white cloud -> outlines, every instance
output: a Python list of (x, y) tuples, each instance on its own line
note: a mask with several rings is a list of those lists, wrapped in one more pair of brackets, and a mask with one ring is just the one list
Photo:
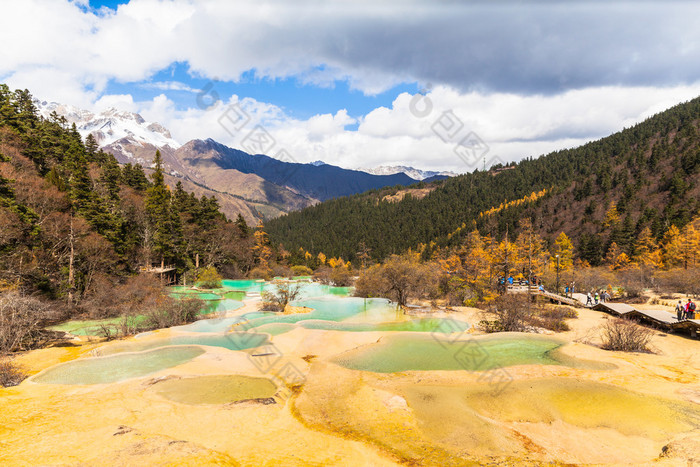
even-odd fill
[[(605, 87), (573, 91), (553, 96), (519, 96), (515, 94), (499, 94), (461, 93), (449, 87), (439, 86), (426, 95), (432, 105), (432, 111), (424, 116), (416, 116), (409, 105), (414, 96), (404, 93), (396, 98), (391, 108), (378, 108), (361, 118), (357, 130), (345, 130), (347, 126), (358, 122), (343, 110), (330, 114), (316, 115), (306, 120), (293, 119), (278, 107), (248, 98), (238, 101), (238, 95), (208, 111), (196, 108), (176, 111), (174, 103), (162, 95), (151, 101), (138, 104), (140, 113), (149, 121), (158, 121), (170, 129), (175, 139), (184, 142), (190, 139), (210, 137), (231, 147), (240, 148), (243, 139), (257, 124), (262, 124), (275, 141), (275, 146), (268, 152), (272, 155), (284, 148), (299, 162), (310, 162), (318, 159), (348, 168), (395, 164), (407, 164), (420, 168), (469, 172), (482, 167), (483, 159), (466, 163), (454, 152), (455, 146), (460, 139), (473, 131), (488, 145), (487, 162), (497, 155), (503, 161), (517, 160), (583, 144), (628, 127), (676, 103), (690, 99), (700, 94), (700, 82), (694, 85), (669, 88), (627, 88)], [(449, 110), (464, 124), (446, 143), (433, 130), (443, 113)], [(233, 122), (248, 122), (237, 129)], [(248, 117), (239, 121), (242, 110)]]
[(166, 91), (182, 91), (186, 92), (197, 93), (201, 91), (199, 89), (195, 89), (191, 87), (184, 83), (176, 81), (161, 81), (157, 82), (152, 82), (142, 83), (137, 86), (146, 89), (152, 89)]
[(5, 5), (0, 20), (0, 37), (7, 46), (0, 51), (0, 76), (49, 66), (74, 75), (79, 82), (96, 80), (141, 81), (176, 61), (189, 63), (194, 73), (234, 81), (243, 73), (254, 69), (257, 76), (270, 78), (297, 76), (303, 81), (330, 86), (335, 79), (346, 79), (351, 86), (372, 95), (406, 80), (446, 84), (464, 91), (476, 89), (522, 93), (554, 93), (574, 89), (612, 85), (677, 85), (694, 81), (700, 73), (700, 3), (680, 1), (657, 4), (653, 2), (543, 2), (496, 4), (485, 2), (330, 2), (321, 4), (312, 0), (297, 2), (242, 0), (234, 2), (219, 0), (133, 0), (114, 11), (85, 9), (82, 2), (25, 0)]
[[(302, 82), (331, 88), (339, 79), (370, 95), (406, 81), (435, 84), (428, 96), (434, 108), (428, 116), (416, 117), (410, 110), (411, 94), (398, 95), (391, 106), (378, 108), (355, 120), (342, 109), (305, 120), (293, 119), (277, 106), (241, 96), (241, 106), (251, 117), (250, 125), (263, 124), (283, 148), (303, 162), (319, 159), (347, 167), (407, 163), (423, 168), (470, 170), (453, 152), (455, 141), (444, 142), (430, 129), (441, 112), (451, 109), (464, 125), (462, 131), (475, 131), (504, 160), (515, 160), (602, 137), (674, 104), (700, 95), (700, 5), (696, 2), (507, 2), (507, 6), (485, 2), (304, 2), (200, 0), (133, 0), (115, 11), (87, 9), (85, 1), (26, 0), (5, 4), (0, 19), (0, 76), (11, 88), (29, 88), (35, 96), (96, 110), (109, 106), (138, 111), (148, 120), (161, 121), (179, 141), (210, 137), (236, 147), (245, 133), (221, 125), (221, 116), (240, 96), (221, 96), (224, 101), (211, 110), (178, 108), (164, 93), (148, 102), (135, 102), (130, 94), (104, 95), (109, 80), (167, 91), (195, 91), (186, 83), (175, 81), (151, 82), (154, 73), (178, 61), (189, 64), (191, 72), (213, 79), (236, 80), (251, 69), (260, 78), (296, 77)], [(357, 131), (346, 131), (345, 126), (359, 122)]]

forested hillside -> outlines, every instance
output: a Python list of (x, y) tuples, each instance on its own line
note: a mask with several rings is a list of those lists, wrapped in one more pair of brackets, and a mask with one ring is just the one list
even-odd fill
[(459, 245), (473, 228), (497, 238), (503, 238), (507, 231), (512, 239), (518, 233), (518, 220), (529, 217), (535, 229), (550, 245), (562, 230), (573, 239), (579, 256), (593, 265), (600, 264), (613, 243), (623, 252), (632, 253), (636, 239), (648, 226), (655, 240), (660, 240), (672, 225), (682, 229), (698, 212), (700, 188), (698, 173), (700, 169), (700, 97), (656, 115), (633, 127), (579, 147), (524, 160), (508, 170), (497, 167), (488, 172), (478, 171), (441, 182), (439, 187), (420, 200), (407, 196), (398, 202), (383, 200), (392, 190), (377, 190), (360, 195), (328, 201), (268, 222), (266, 226), (274, 244), (283, 243), (288, 250), (295, 252), (302, 248), (314, 254), (319, 253), (355, 260), (360, 249), (378, 259), (425, 243), (424, 255), (428, 258), (437, 247)]
[(250, 269), (254, 262), (252, 233), (242, 218), (232, 223), (220, 212), (216, 199), (186, 193), (180, 184), (171, 188), (165, 184), (160, 157), (157, 153), (154, 173), (148, 178), (139, 165), (119, 166), (113, 156), (98, 150), (96, 142), (89, 136), (84, 143), (74, 127), (68, 127), (65, 119), (54, 114), (47, 119), (39, 117), (28, 91), (10, 91), (6, 85), (0, 85), (0, 289), (13, 288), (25, 293), (39, 293), (52, 298), (66, 298), (68, 302), (77, 302), (97, 288), (116, 284), (145, 266), (163, 263), (174, 266), (181, 275), (193, 269), (197, 255), (202, 267), (212, 265), (233, 275)]

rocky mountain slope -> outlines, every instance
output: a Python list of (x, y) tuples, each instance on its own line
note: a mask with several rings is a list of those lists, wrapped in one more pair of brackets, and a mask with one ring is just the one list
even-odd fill
[(407, 168), (416, 178), (409, 177), (404, 170), (383, 169), (375, 173), (344, 169), (318, 161), (312, 165), (287, 162), (260, 154), (252, 155), (226, 146), (211, 139), (190, 141), (182, 145), (174, 139), (168, 130), (158, 123), (147, 121), (139, 114), (111, 109), (95, 113), (67, 105), (35, 100), (34, 103), (43, 117), (50, 118), (53, 113), (64, 118), (69, 125), (74, 123), (83, 139), (92, 134), (102, 149), (114, 155), (121, 164), (139, 164), (148, 169), (151, 165), (156, 149), (161, 151), (165, 171), (174, 181), (181, 180), (185, 188), (200, 195), (215, 196), (219, 201), (225, 214), (232, 219), (240, 212), (253, 225), (263, 219), (268, 219), (313, 205), (321, 201), (354, 194), (377, 188), (399, 185), (410, 185), (425, 178), (444, 175)]

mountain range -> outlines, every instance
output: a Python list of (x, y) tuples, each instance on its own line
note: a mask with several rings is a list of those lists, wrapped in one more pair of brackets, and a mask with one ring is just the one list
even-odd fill
[(376, 175), (389, 175), (403, 173), (414, 179), (429, 181), (445, 177), (453, 177), (458, 175), (457, 173), (449, 171), (430, 171), (417, 169), (409, 166), (398, 165), (396, 166), (390, 166), (384, 165), (373, 168), (358, 168), (357, 170)]
[(47, 118), (53, 113), (65, 117), (68, 124), (75, 124), (78, 131), (84, 138), (91, 133), (102, 149), (114, 155), (121, 164), (140, 164), (146, 168), (150, 168), (156, 149), (161, 152), (168, 183), (172, 185), (180, 181), (186, 191), (217, 198), (224, 213), (231, 219), (240, 213), (249, 222), (254, 223), (338, 197), (350, 195), (388, 186), (407, 185), (444, 178), (453, 174), (423, 171), (408, 167), (380, 167), (376, 169), (358, 170), (346, 169), (319, 161), (305, 164), (282, 161), (263, 154), (251, 154), (228, 147), (211, 139), (197, 139), (181, 144), (173, 138), (168, 130), (157, 122), (148, 122), (138, 114), (111, 108), (98, 114), (68, 105), (35, 100), (34, 103), (41, 115)]

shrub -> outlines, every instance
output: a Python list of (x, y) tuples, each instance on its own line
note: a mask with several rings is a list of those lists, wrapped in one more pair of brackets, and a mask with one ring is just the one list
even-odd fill
[(402, 306), (406, 304), (410, 298), (431, 296), (437, 291), (439, 272), (431, 266), (420, 262), (418, 254), (410, 251), (400, 256), (393, 255), (380, 265), (375, 265), (362, 271), (355, 285), (355, 296), (367, 297), (372, 296), (390, 298)]
[(629, 320), (620, 318), (616, 318), (609, 321), (603, 325), (602, 332), (602, 348), (607, 350), (635, 352), (649, 352), (648, 345), (653, 334), (653, 330), (641, 326)]
[(532, 325), (557, 332), (563, 332), (571, 329), (565, 321), (566, 319), (577, 318), (578, 314), (575, 310), (561, 306), (554, 307), (546, 307), (532, 315), (531, 323)]
[(310, 276), (314, 273), (311, 269), (306, 266), (300, 265), (296, 265), (291, 267), (294, 276)]
[(260, 307), (261, 310), (266, 311), (283, 312), (288, 304), (296, 299), (301, 292), (299, 284), (283, 281), (274, 281), (274, 290), (262, 292), (262, 301)]
[(321, 283), (325, 285), (331, 285), (331, 273), (332, 271), (330, 267), (324, 265), (319, 267), (313, 274), (313, 279), (316, 281)]
[(22, 369), (22, 368), (15, 364), (8, 358), (0, 359), (0, 386), (7, 387), (15, 386), (19, 384), (28, 376)]
[(499, 332), (524, 331), (527, 325), (531, 322), (533, 314), (533, 307), (527, 295), (523, 294), (506, 294), (497, 298), (490, 307), (489, 313), (497, 317), (494, 321), (485, 320), (480, 322), (480, 326), (487, 332)]
[(355, 288), (354, 295), (360, 297), (381, 297), (385, 295), (388, 289), (388, 287), (382, 274), (383, 270), (381, 265), (375, 264), (361, 271), (359, 276), (355, 283)]
[(677, 268), (666, 271), (661, 271), (657, 273), (657, 278), (658, 290), (668, 293), (677, 293), (697, 295), (700, 291), (700, 281), (696, 280), (700, 272), (700, 268), (691, 268), (685, 269)]
[(98, 319), (137, 314), (139, 310), (155, 304), (164, 293), (164, 288), (158, 279), (149, 273), (128, 277), (122, 284), (115, 284), (103, 277), (95, 279), (87, 297), (81, 306), (87, 309), (91, 319)]
[(199, 274), (198, 279), (198, 285), (203, 288), (210, 289), (217, 288), (221, 287), (222, 279), (223, 279), (214, 266), (208, 266), (202, 270)]
[(352, 285), (353, 278), (351, 272), (349, 268), (345, 266), (338, 266), (340, 267), (333, 268), (330, 274), (330, 280), (332, 284), (339, 287)]
[(0, 355), (20, 350), (26, 350), (43, 345), (50, 337), (50, 333), (43, 331), (43, 325), (56, 314), (42, 302), (34, 298), (21, 296), (15, 291), (0, 294)]
[(281, 265), (277, 264), (275, 264), (271, 267), (274, 278), (275, 277), (283, 277), (290, 278), (294, 275), (292, 269), (286, 266)]
[(165, 328), (193, 322), (204, 305), (202, 300), (194, 298), (189, 298), (178, 300), (168, 297), (164, 297), (159, 304), (150, 308), (145, 310), (143, 323), (139, 327), (146, 328), (141, 330)]
[(259, 267), (261, 266), (251, 269), (248, 275), (250, 279), (260, 279), (269, 280), (273, 277), (273, 272), (270, 268), (266, 267)]

